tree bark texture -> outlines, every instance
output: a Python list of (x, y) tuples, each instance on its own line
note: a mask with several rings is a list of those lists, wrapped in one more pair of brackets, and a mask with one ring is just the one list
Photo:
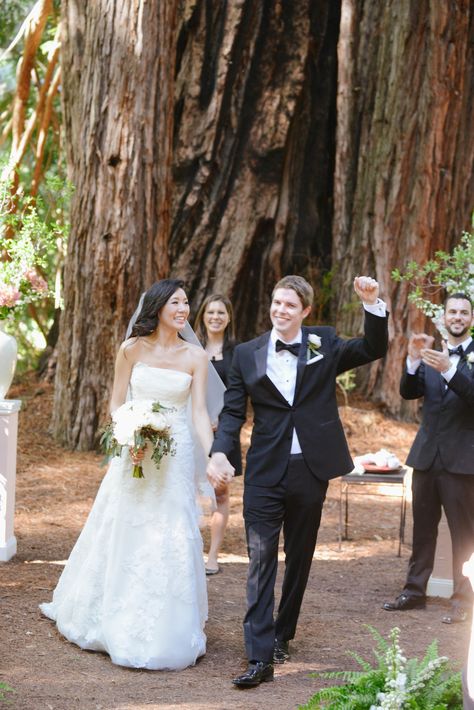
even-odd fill
[(468, 222), (474, 193), (472, 112), (473, 104), (473, 14), (468, 1), (406, 0), (219, 0), (118, 0), (114, 3), (63, 0), (64, 41), (62, 62), (65, 122), (72, 182), (75, 186), (71, 235), (65, 279), (65, 310), (61, 328), (54, 427), (60, 441), (80, 449), (93, 446), (98, 422), (105, 414), (112, 378), (112, 361), (140, 292), (165, 274), (184, 278), (194, 313), (206, 293), (224, 291), (234, 301), (238, 339), (248, 339), (269, 326), (267, 313), (273, 284), (284, 273), (301, 273), (318, 288), (315, 319), (319, 321), (328, 294), (320, 287), (324, 273), (333, 267), (333, 315), (339, 317), (338, 329), (353, 335), (361, 329), (360, 307), (346, 308), (352, 297), (352, 279), (358, 272), (376, 275), (391, 309), (392, 348), (388, 359), (372, 367), (364, 384), (368, 393), (395, 412), (399, 409), (398, 380), (407, 329), (423, 324), (407, 307), (407, 288), (390, 281), (390, 270), (412, 258), (422, 262), (438, 248), (450, 248)]
[(170, 183), (173, 113), (175, 41), (178, 2), (173, 0), (118, 0), (112, 4), (104, 0), (86, 3), (81, 0), (63, 0), (63, 36), (62, 44), (63, 105), (70, 178), (75, 188), (71, 216), (72, 230), (69, 241), (64, 280), (64, 309), (61, 323), (53, 426), (57, 438), (68, 446), (86, 449), (94, 445), (98, 423), (105, 418), (113, 375), (113, 365), (118, 344), (123, 340), (126, 324), (143, 288), (168, 272), (167, 237), (169, 229)]
[(210, 289), (225, 291), (235, 303), (239, 338), (249, 338), (265, 326), (272, 284), (283, 274), (295, 270), (317, 278), (330, 252), (336, 89), (336, 61), (339, 3), (326, 0), (219, 0), (189, 0), (181, 2), (116, 1), (113, 12), (105, 0), (92, 3), (63, 0), (64, 36), (63, 46), (64, 110), (71, 177), (75, 190), (65, 282), (65, 309), (61, 325), (54, 422), (55, 435), (66, 445), (85, 449), (94, 445), (97, 426), (105, 414), (112, 380), (112, 363), (127, 322), (142, 289), (166, 274), (184, 277), (194, 311)]
[(246, 340), (268, 326), (268, 307), (273, 283), (285, 273), (296, 271), (317, 279), (329, 263), (332, 213), (332, 176), (334, 168), (336, 57), (340, 3), (323, 0), (241, 0), (237, 2), (201, 0), (189, 4), (179, 29), (173, 165), (174, 175), (173, 217), (169, 248), (171, 271), (185, 279), (194, 309), (210, 291), (222, 291), (231, 298), (237, 315), (237, 336)]
[(353, 334), (360, 326), (360, 308), (346, 308), (351, 299), (353, 276), (367, 272), (378, 279), (391, 312), (391, 346), (386, 361), (373, 364), (364, 382), (365, 390), (395, 414), (404, 411), (398, 392), (398, 383), (405, 354), (407, 333), (427, 327), (423, 317), (414, 308), (407, 306), (408, 286), (391, 281), (392, 268), (404, 266), (410, 259), (424, 264), (439, 249), (450, 250), (460, 237), (462, 230), (469, 229), (474, 200), (474, 133), (472, 129), (474, 102), (474, 8), (469, 0), (442, 2), (435, 0), (393, 0), (381, 3), (376, 0), (342, 0), (339, 49), (338, 115), (334, 202), (333, 247), (335, 313), (339, 314), (339, 328)]

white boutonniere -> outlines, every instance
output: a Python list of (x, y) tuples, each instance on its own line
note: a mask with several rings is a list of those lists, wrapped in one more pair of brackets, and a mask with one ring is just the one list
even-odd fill
[(467, 354), (466, 359), (469, 369), (473, 369), (472, 368), (474, 364), (474, 352), (469, 352), (471, 353)]
[(318, 351), (321, 346), (321, 339), (319, 335), (313, 334), (308, 334), (307, 355), (307, 359), (310, 359), (318, 355)]

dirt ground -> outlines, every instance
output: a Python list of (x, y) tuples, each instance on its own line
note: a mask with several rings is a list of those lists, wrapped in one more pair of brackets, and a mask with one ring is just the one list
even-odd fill
[[(446, 626), (439, 622), (447, 601), (431, 599), (426, 609), (392, 614), (380, 609), (384, 600), (393, 598), (403, 585), (410, 549), (405, 543), (401, 558), (397, 557), (400, 498), (372, 489), (372, 494), (350, 495), (349, 539), (339, 549), (338, 536), (340, 483), (337, 479), (330, 484), (313, 565), (290, 662), (276, 669), (275, 681), (252, 690), (240, 691), (233, 688), (230, 679), (245, 667), (241, 625), (245, 607), (246, 549), (241, 515), (242, 481), (237, 479), (233, 485), (231, 517), (221, 561), (222, 573), (208, 579), (210, 616), (206, 629), (208, 639), (207, 654), (196, 666), (181, 672), (154, 672), (125, 669), (112, 664), (106, 655), (82, 651), (59, 636), (52, 622), (40, 616), (37, 604), (50, 598), (65, 561), (84, 522), (104, 472), (97, 454), (68, 452), (55, 445), (48, 431), (52, 398), (52, 387), (31, 381), (10, 391), (10, 397), (23, 399), (20, 423), (17, 480), (16, 528), (18, 554), (9, 562), (0, 565), (0, 679), (16, 689), (5, 707), (24, 710), (127, 710), (184, 708), (225, 710), (292, 709), (306, 702), (326, 682), (310, 676), (314, 672), (357, 668), (346, 652), (352, 649), (371, 661), (373, 641), (365, 625), (373, 625), (385, 636), (394, 625), (401, 629), (401, 644), (406, 656), (421, 656), (430, 642), (437, 637), (440, 651), (458, 665), (465, 661), (470, 626)], [(342, 410), (353, 456), (385, 447), (404, 459), (417, 428), (413, 425), (396, 423), (376, 411), (349, 405)], [(406, 541), (411, 538), (411, 515), (408, 511)], [(207, 529), (202, 530), (207, 545)]]

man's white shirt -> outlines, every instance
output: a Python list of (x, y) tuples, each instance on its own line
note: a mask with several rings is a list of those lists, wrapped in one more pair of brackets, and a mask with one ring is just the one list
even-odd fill
[[(284, 340), (279, 337), (274, 329), (272, 329), (268, 345), (266, 374), (291, 406), (293, 403), (296, 384), (297, 366), (298, 358), (287, 350), (280, 350), (277, 354), (275, 346), (277, 339)], [(373, 314), (384, 318), (386, 314), (386, 305), (382, 300), (378, 299), (377, 303), (372, 305), (363, 304), (365, 310)], [(301, 454), (301, 449), (295, 429), (293, 429), (291, 449), (290, 454)], [(302, 343), (302, 330), (300, 330), (296, 337), (289, 341), (282, 341), (287, 344), (298, 343)]]
[[(449, 369), (444, 372), (440, 373), (447, 383), (451, 380), (456, 371), (460, 358), (459, 354), (454, 354), (449, 357), (451, 364)], [(412, 375), (416, 374), (416, 372), (421, 363), (421, 359), (411, 360), (409, 356), (407, 356), (406, 364), (407, 368), (407, 373)], [(472, 341), (472, 337), (468, 336), (461, 344), (464, 351), (464, 353)]]

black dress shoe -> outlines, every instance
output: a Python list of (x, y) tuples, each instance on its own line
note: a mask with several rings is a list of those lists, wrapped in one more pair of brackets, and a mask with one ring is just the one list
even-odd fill
[(467, 610), (458, 606), (456, 606), (451, 609), (450, 613), (446, 615), (441, 618), (442, 623), (448, 624), (463, 623), (469, 619), (469, 614)]
[(260, 683), (265, 682), (273, 681), (274, 677), (274, 669), (272, 663), (262, 662), (250, 662), (245, 673), (233, 679), (232, 683), (239, 688), (257, 687)]
[(394, 602), (385, 602), (382, 608), (387, 611), (404, 611), (412, 609), (420, 608), (425, 608), (426, 604), (426, 600), (425, 597), (419, 597), (411, 596), (403, 593), (398, 596)]
[(289, 647), (289, 642), (275, 639), (273, 657), (273, 662), (276, 664), (282, 664), (290, 658)]

